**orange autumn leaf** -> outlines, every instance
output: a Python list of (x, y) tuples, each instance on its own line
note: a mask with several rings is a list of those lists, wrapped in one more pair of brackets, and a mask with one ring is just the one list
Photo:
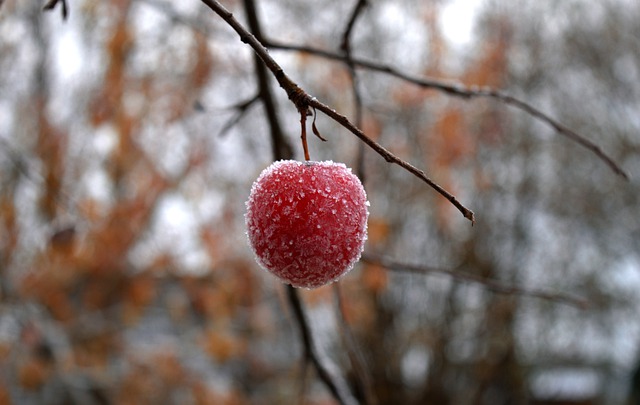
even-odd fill
[(430, 151), (433, 161), (436, 168), (448, 170), (451, 165), (458, 163), (475, 152), (475, 142), (469, 135), (464, 111), (453, 106), (442, 113), (430, 133), (429, 141)]
[(203, 334), (201, 341), (202, 346), (206, 353), (213, 357), (218, 361), (223, 363), (244, 352), (246, 345), (239, 337), (233, 335), (227, 331), (215, 329), (210, 329)]
[(3, 382), (0, 382), (0, 404), (11, 405), (13, 404), (9, 391)]
[(387, 239), (391, 233), (391, 229), (388, 220), (382, 217), (370, 217), (368, 220), (368, 239), (367, 244), (372, 247), (378, 246), (384, 243)]
[(374, 265), (367, 265), (364, 266), (361, 279), (365, 287), (374, 293), (377, 294), (381, 293), (388, 285), (388, 277), (387, 270), (380, 266)]
[(327, 304), (331, 302), (333, 298), (332, 285), (326, 285), (319, 288), (312, 289), (308, 291), (305, 291), (304, 298), (305, 304), (306, 304), (313, 308), (314, 307), (323, 304)]
[(142, 307), (146, 306), (153, 301), (156, 296), (156, 289), (157, 279), (150, 274), (146, 273), (141, 273), (128, 279), (124, 296), (125, 302), (135, 307)]
[(19, 366), (18, 371), (18, 381), (21, 387), (27, 390), (37, 390), (46, 382), (49, 377), (51, 372), (50, 367), (47, 363), (39, 359), (31, 357), (27, 359), (24, 363)]
[(123, 308), (123, 316), (126, 323), (130, 324), (139, 320), (146, 308), (153, 302), (156, 297), (156, 291), (158, 280), (150, 274), (145, 272), (134, 276), (126, 280), (126, 286), (122, 296)]
[(208, 44), (208, 37), (199, 33), (194, 33), (195, 45), (192, 50), (192, 55), (193, 65), (190, 78), (191, 83), (190, 84), (193, 89), (200, 89), (207, 84), (211, 76), (213, 64), (213, 59)]
[(505, 18), (496, 17), (492, 26), (493, 30), (489, 38), (486, 40), (483, 52), (479, 53), (479, 60), (471, 64), (470, 67), (461, 79), (465, 85), (474, 86), (487, 86), (499, 88), (503, 83), (508, 71), (508, 53), (512, 40), (512, 31), (513, 29)]

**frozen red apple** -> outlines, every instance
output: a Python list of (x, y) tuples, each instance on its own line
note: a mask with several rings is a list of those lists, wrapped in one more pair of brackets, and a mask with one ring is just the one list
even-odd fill
[(360, 257), (367, 234), (368, 202), (365, 191), (359, 179), (344, 164), (331, 162), (303, 162), (287, 160), (275, 162), (263, 171), (253, 185), (247, 202), (246, 223), (249, 242), (260, 265), (283, 281), (295, 287), (314, 288), (333, 282), (348, 272)]

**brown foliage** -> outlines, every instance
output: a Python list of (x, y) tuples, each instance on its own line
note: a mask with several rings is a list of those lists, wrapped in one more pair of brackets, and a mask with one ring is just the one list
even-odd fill
[[(83, 39), (102, 55), (98, 72), (81, 73), (97, 77), (85, 88), (66, 121), (50, 111), (56, 108), (46, 79), (19, 103), (30, 106), (16, 110), (16, 122), (36, 122), (25, 143), (27, 170), (16, 163), (14, 173), (2, 178), (0, 195), (0, 298), (2, 302), (0, 345), (0, 404), (10, 403), (10, 395), (48, 395), (58, 383), (65, 391), (101, 392), (108, 404), (192, 404), (335, 403), (310, 373), (299, 373), (315, 360), (301, 346), (281, 285), (259, 270), (244, 243), (242, 211), (251, 178), (265, 158), (263, 112), (250, 113), (231, 129), (250, 129), (218, 138), (213, 135), (230, 112), (216, 106), (240, 104), (257, 91), (243, 75), (249, 71), (246, 55), (225, 53), (230, 43), (210, 16), (183, 21), (170, 2), (92, 1), (78, 2), (86, 16)], [(524, 396), (527, 386), (515, 336), (520, 301), (462, 288), (456, 281), (471, 280), (486, 287), (502, 277), (516, 279), (528, 253), (493, 250), (484, 239), (495, 237), (486, 220), (476, 228), (454, 228), (450, 201), (425, 197), (425, 191), (396, 173), (392, 165), (362, 158), (373, 207), (369, 221), (367, 250), (414, 257), (415, 252), (436, 252), (424, 261), (460, 263), (459, 279), (406, 278), (369, 259), (339, 282), (340, 296), (332, 286), (300, 293), (313, 332), (325, 339), (317, 345), (336, 365), (357, 398), (376, 398), (380, 403), (454, 403), (464, 395), (460, 380), (473, 388), (466, 403), (484, 403), (498, 389)], [(479, 168), (478, 155), (507, 142), (505, 119), (489, 103), (454, 100), (382, 68), (371, 81), (364, 64), (355, 67), (363, 97), (362, 126), (367, 136), (418, 167), (455, 195), (464, 191), (478, 200), (496, 190), (492, 173)], [(466, 85), (502, 87), (509, 76), (509, 57), (514, 29), (506, 16), (494, 17), (458, 79)], [(303, 53), (291, 60), (318, 90), (318, 99), (330, 99), (337, 111), (352, 111), (352, 76), (347, 66)], [(449, 50), (438, 23), (442, 2), (415, 2), (415, 18), (424, 23), (430, 40), (424, 43), (429, 58), (418, 72), (443, 78)], [(162, 26), (150, 46), (135, 24), (142, 10), (162, 3), (169, 6), (160, 10)], [(327, 136), (326, 149), (339, 156), (349, 149), (339, 136)], [(238, 94), (213, 94), (211, 105), (201, 101), (211, 89), (237, 89)], [(176, 221), (166, 201), (177, 197), (182, 205)], [(39, 38), (42, 53), (47, 54), (54, 31)], [(55, 76), (45, 57), (39, 71)], [(526, 233), (510, 222), (499, 229)], [(108, 146), (96, 147), (105, 131)], [(318, 46), (334, 47), (324, 39), (316, 38)], [(337, 316), (327, 316), (326, 309), (343, 311)], [(318, 127), (331, 125), (320, 117)]]

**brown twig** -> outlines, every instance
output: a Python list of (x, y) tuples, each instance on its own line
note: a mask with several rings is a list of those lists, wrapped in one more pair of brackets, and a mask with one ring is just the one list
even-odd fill
[(271, 56), (268, 51), (256, 37), (246, 30), (229, 11), (216, 0), (201, 0), (205, 4), (220, 16), (239, 34), (241, 41), (247, 43), (263, 61), (267, 68), (272, 72), (279, 84), (286, 92), (290, 100), (294, 103), (300, 114), (307, 114), (310, 107), (314, 107), (324, 113), (354, 134), (380, 155), (388, 162), (397, 164), (425, 182), (449, 201), (473, 224), (475, 220), (473, 212), (464, 206), (451, 194), (432, 180), (421, 170), (401, 159), (367, 136), (344, 116), (312, 97), (288, 77), (283, 70)]
[(536, 289), (528, 289), (516, 286), (504, 284), (494, 279), (488, 279), (472, 274), (446, 268), (422, 266), (397, 262), (387, 258), (371, 255), (363, 255), (361, 260), (367, 263), (377, 265), (392, 271), (425, 275), (428, 274), (439, 274), (448, 276), (459, 282), (469, 282), (479, 284), (491, 291), (502, 294), (526, 296), (562, 303), (585, 309), (589, 307), (588, 303), (585, 299), (566, 294), (552, 292)]
[(244, 116), (250, 109), (260, 98), (261, 94), (259, 93), (248, 99), (240, 102), (229, 108), (236, 110), (236, 113), (223, 125), (218, 133), (218, 137), (222, 137), (236, 125)]
[(305, 161), (310, 161), (310, 155), (308, 147), (306, 132), (306, 121), (307, 115), (306, 111), (300, 111), (301, 136), (301, 141), (303, 146), (303, 150), (304, 156)]
[(350, 361), (355, 381), (355, 391), (362, 394), (363, 403), (367, 405), (376, 405), (378, 402), (374, 392), (372, 379), (368, 371), (364, 357), (346, 319), (343, 295), (340, 287), (340, 283), (337, 282), (333, 284), (334, 296), (338, 321), (338, 327)]
[(66, 0), (50, 0), (43, 6), (43, 10), (48, 11), (55, 9), (55, 8), (57, 4), (61, 4), (61, 9), (63, 20), (66, 20), (68, 17), (68, 6)]
[(327, 142), (327, 139), (322, 136), (316, 125), (317, 113), (316, 108), (312, 109), (313, 113), (312, 127), (312, 131), (316, 137), (318, 137), (321, 141), (326, 142)]
[(360, 16), (362, 12), (368, 4), (368, 0), (358, 0), (352, 12), (348, 21), (345, 29), (342, 36), (341, 46), (340, 47), (343, 52), (348, 56), (350, 55), (350, 39), (355, 23)]
[(348, 57), (342, 54), (306, 46), (285, 44), (267, 40), (264, 44), (269, 48), (282, 50), (303, 52), (338, 61), (348, 64), (353, 64), (358, 67), (387, 74), (422, 87), (439, 91), (454, 96), (466, 99), (479, 98), (490, 98), (524, 111), (531, 116), (549, 125), (557, 132), (589, 150), (609, 166), (612, 171), (627, 180), (629, 176), (623, 169), (596, 144), (579, 134), (530, 104), (515, 97), (509, 95), (499, 90), (488, 87), (468, 87), (456, 82), (433, 78), (414, 76), (406, 73), (384, 64), (358, 58)]
[(337, 401), (342, 405), (350, 403), (349, 398), (343, 391), (335, 381), (333, 377), (319, 360), (319, 357), (315, 351), (311, 331), (303, 310), (297, 291), (294, 287), (287, 285), (286, 287), (287, 297), (291, 307), (298, 326), (303, 344), (306, 359), (310, 361), (314, 367), (320, 379), (325, 385)]
[(333, 109), (314, 98), (308, 99), (308, 105), (321, 111), (347, 129), (359, 138), (372, 149), (385, 159), (387, 162), (396, 164), (422, 180), (443, 196), (463, 214), (465, 218), (469, 219), (474, 225), (475, 219), (474, 213), (463, 205), (450, 193), (428, 177), (425, 172), (412, 165), (412, 164), (399, 158), (381, 145), (370, 138), (361, 130), (350, 122), (348, 118), (338, 113)]
[[(362, 128), (363, 113), (361, 92), (360, 94), (358, 76), (354, 64), (351, 59), (351, 35), (355, 26), (357, 19), (362, 15), (362, 11), (368, 6), (368, 0), (357, 0), (343, 33), (340, 48), (344, 53), (351, 80), (352, 90), (354, 101), (354, 108), (355, 114), (354, 123), (358, 128)], [(357, 175), (363, 183), (365, 182), (364, 157), (364, 144), (360, 143), (358, 147), (355, 167)]]
[[(258, 95), (264, 107), (267, 120), (269, 124), (270, 132), (272, 143), (272, 151), (275, 159), (288, 158), (293, 158), (293, 150), (286, 138), (283, 130), (277, 118), (277, 104), (272, 93), (272, 89), (269, 82), (269, 74), (263, 63), (258, 55), (254, 55), (254, 63), (258, 84)], [(260, 21), (257, 15), (257, 10), (253, 0), (245, 0), (244, 4), (249, 27), (257, 41), (262, 40), (262, 35)]]

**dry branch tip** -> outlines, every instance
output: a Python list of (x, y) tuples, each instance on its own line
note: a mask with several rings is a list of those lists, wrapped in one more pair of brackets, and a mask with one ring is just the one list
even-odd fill
[(49, 0), (43, 7), (44, 12), (45, 11), (49, 11), (54, 10), (57, 4), (61, 4), (61, 11), (63, 19), (63, 20), (67, 20), (68, 16), (68, 6), (66, 0)]

